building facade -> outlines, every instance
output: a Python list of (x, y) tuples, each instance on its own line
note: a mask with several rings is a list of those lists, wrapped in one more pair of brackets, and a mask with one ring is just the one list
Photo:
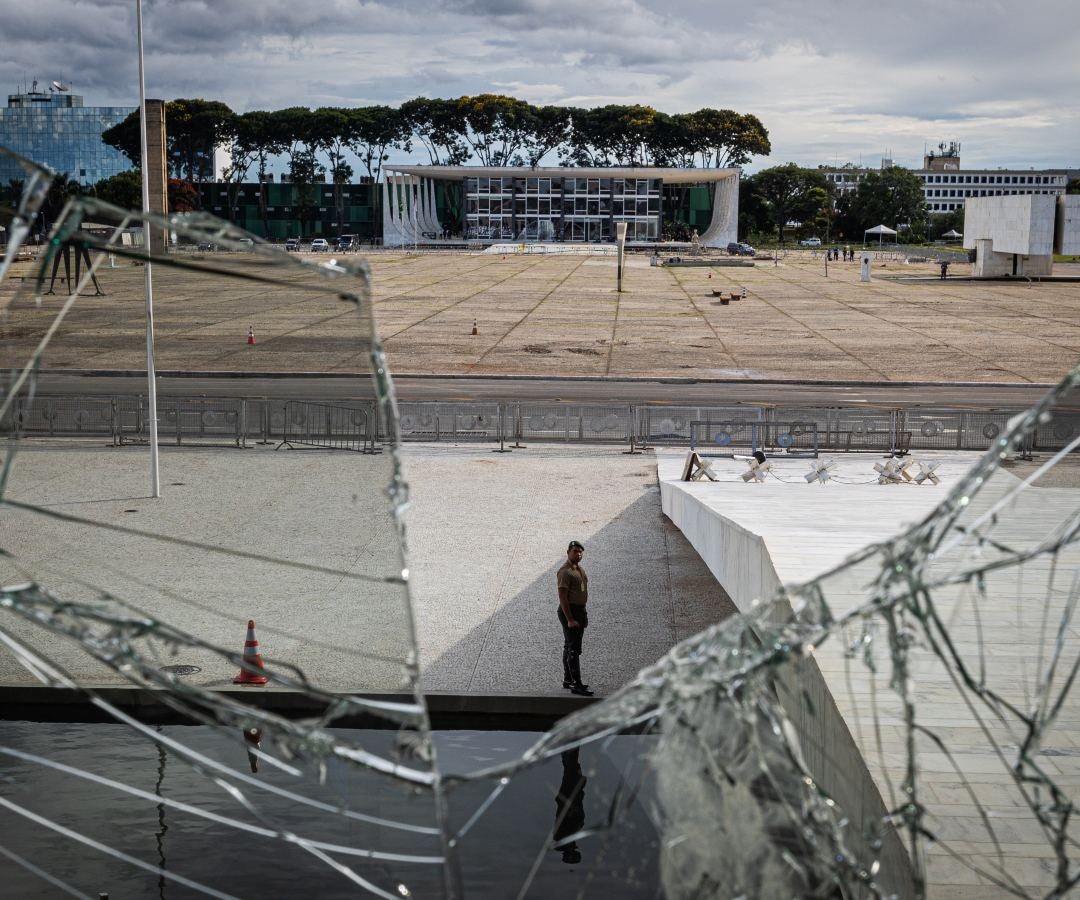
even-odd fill
[[(101, 134), (126, 118), (136, 107), (88, 107), (83, 105), (83, 97), (68, 92), (66, 88), (39, 92), (35, 81), (33, 90), (8, 96), (7, 107), (0, 110), (0, 145), (18, 154), (87, 186), (131, 168), (131, 162), (117, 150), (103, 143)], [(11, 179), (22, 179), (23, 171), (10, 161), (0, 158), (0, 184), (6, 185)]]
[(615, 240), (617, 223), (626, 223), (629, 243), (646, 243), (660, 241), (665, 221), (678, 221), (699, 232), (701, 244), (721, 247), (736, 239), (739, 171), (735, 169), (601, 168), (536, 167), (414, 166), (386, 169), (382, 192), (384, 242), (389, 246), (452, 238), (478, 242), (536, 242), (601, 243)]
[[(988, 197), (1019, 195), (1063, 195), (1070, 177), (1067, 169), (1040, 170), (1028, 169), (962, 169), (958, 144), (940, 145), (938, 153), (932, 151), (924, 156), (922, 168), (912, 171), (922, 180), (924, 196), (929, 213), (947, 213), (964, 207), (965, 200), (971, 197)], [(871, 170), (847, 166), (838, 168), (821, 167), (823, 174), (839, 193), (853, 192)], [(883, 159), (881, 169), (893, 166), (892, 160)]]
[[(290, 183), (252, 183), (230, 184), (219, 182), (197, 184), (203, 211), (232, 222), (250, 233), (274, 241), (283, 241), (289, 238), (325, 237), (331, 239), (343, 234), (357, 235), (364, 243), (379, 238), (378, 194), (376, 185), (369, 180), (358, 183), (333, 185), (324, 183), (305, 185)], [(266, 216), (264, 228), (263, 207), (264, 203)]]

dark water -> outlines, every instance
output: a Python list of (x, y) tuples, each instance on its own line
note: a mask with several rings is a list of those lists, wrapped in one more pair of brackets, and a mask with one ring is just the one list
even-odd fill
[[(49, 758), (148, 791), (154, 797), (141, 798), (30, 762), (0, 754), (0, 796), (125, 854), (233, 896), (259, 898), (376, 897), (297, 845), (240, 831), (158, 803), (158, 795), (256, 825), (291, 831), (308, 839), (393, 853), (439, 855), (439, 838), (352, 820), (265, 792), (259, 785), (275, 786), (320, 801), (422, 828), (436, 825), (431, 794), (335, 761), (322, 774), (313, 762), (293, 760), (297, 772), (288, 774), (261, 761), (255, 786), (236, 783), (257, 810), (250, 811), (189, 761), (123, 726), (0, 722), (0, 746)], [(651, 781), (642, 761), (649, 751), (648, 737), (622, 736), (546, 762), (512, 777), (460, 841), (461, 870), (467, 897), (641, 898), (658, 896), (657, 835), (647, 811), (652, 803)], [(92, 899), (107, 891), (111, 900), (154, 897), (172, 900), (205, 895), (195, 888), (167, 880), (59, 834), (8, 809), (0, 807), (0, 844)], [(537, 737), (528, 733), (446, 731), (436, 734), (441, 769), (447, 772), (472, 772), (515, 757)], [(329, 854), (380, 889), (402, 897), (442, 897), (441, 866)], [(167, 726), (160, 733), (244, 773), (250, 772), (242, 739), (212, 728)], [(49, 898), (69, 895), (5, 857), (0, 856), (0, 897)], [(448, 797), (453, 828), (461, 829), (500, 785), (486, 779), (455, 787)], [(389, 754), (392, 731), (338, 731), (380, 755)], [(561, 816), (560, 839), (579, 829), (597, 831), (560, 850), (552, 847), (557, 815)]]

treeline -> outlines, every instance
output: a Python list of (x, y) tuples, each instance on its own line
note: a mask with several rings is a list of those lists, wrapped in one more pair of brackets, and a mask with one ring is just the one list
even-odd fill
[(931, 229), (921, 179), (908, 169), (897, 166), (866, 174), (854, 191), (842, 192), (819, 171), (790, 163), (762, 170), (740, 182), (739, 233), (767, 238), (777, 237), (782, 244), (793, 230), (799, 238), (809, 237), (862, 242), (864, 229), (883, 224), (901, 231), (900, 239), (915, 243), (935, 236), (953, 225), (952, 218), (944, 227)]
[[(449, 99), (416, 98), (397, 106), (325, 107), (312, 110), (302, 107), (236, 114), (223, 102), (180, 98), (165, 104), (170, 175), (192, 182), (216, 180), (239, 183), (253, 172), (262, 180), (272, 159), (284, 155), (291, 178), (301, 184), (329, 178), (335, 184), (347, 183), (357, 174), (348, 160), (351, 155), (360, 161), (361, 173), (377, 180), (383, 164), (394, 154), (425, 150), (431, 164), (456, 165), (533, 166), (547, 159), (569, 166), (663, 166), (719, 168), (745, 165), (753, 155), (767, 155), (771, 149), (767, 130), (755, 115), (706, 108), (687, 114), (669, 114), (642, 105), (612, 105), (590, 108), (536, 106), (506, 95), (487, 94)], [(102, 137), (138, 166), (140, 154), (138, 110)], [(233, 163), (223, 172), (212, 172), (213, 147), (227, 146)]]

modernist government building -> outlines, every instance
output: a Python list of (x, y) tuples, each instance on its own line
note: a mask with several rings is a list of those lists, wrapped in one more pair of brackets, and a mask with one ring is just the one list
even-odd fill
[(685, 221), (698, 232), (702, 245), (722, 247), (737, 239), (739, 169), (507, 167), (429, 166), (385, 167), (382, 185), (383, 239), (384, 246), (403, 246), (457, 234), (469, 241), (600, 243), (615, 240), (617, 223), (626, 223), (626, 240), (632, 244), (658, 241), (665, 219)]

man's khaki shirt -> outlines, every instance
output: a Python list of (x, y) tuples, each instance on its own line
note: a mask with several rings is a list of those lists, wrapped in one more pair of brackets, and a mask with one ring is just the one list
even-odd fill
[(588, 578), (584, 569), (579, 565), (573, 565), (568, 561), (557, 571), (557, 585), (559, 589), (566, 589), (568, 601), (571, 605), (585, 606), (588, 599)]

